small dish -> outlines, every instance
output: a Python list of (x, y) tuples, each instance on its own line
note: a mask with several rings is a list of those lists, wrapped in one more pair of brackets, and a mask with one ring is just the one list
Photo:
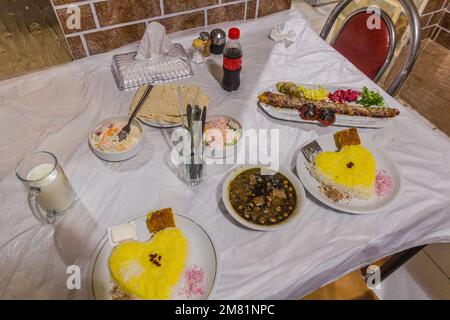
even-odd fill
[[(129, 159), (135, 156), (142, 150), (143, 146), (142, 139), (143, 141), (143, 130), (141, 124), (135, 118), (132, 122), (130, 135), (125, 140), (129, 139), (135, 131), (135, 135), (134, 140), (131, 145), (123, 150), (116, 151), (114, 150), (103, 150), (99, 148), (99, 144), (96, 140), (96, 137), (100, 136), (103, 130), (106, 128), (108, 129), (110, 126), (119, 123), (123, 123), (124, 126), (128, 122), (129, 118), (126, 116), (115, 116), (104, 120), (95, 126), (94, 130), (90, 133), (89, 138), (89, 143), (92, 150), (98, 157), (104, 160), (113, 162), (122, 161)], [(133, 127), (137, 129), (133, 131)]]
[[(222, 196), (223, 202), (227, 210), (234, 219), (245, 227), (255, 230), (262, 231), (269, 231), (276, 230), (291, 223), (296, 220), (304, 209), (306, 199), (305, 190), (297, 177), (292, 173), (282, 169), (274, 170), (267, 167), (255, 165), (241, 165), (231, 171), (225, 180), (222, 190)], [(251, 169), (256, 169), (254, 168), (263, 170), (269, 173), (279, 173), (287, 179), (294, 188), (296, 196), (296, 203), (292, 213), (285, 219), (277, 223), (269, 225), (265, 225), (251, 222), (240, 215), (234, 208), (230, 199), (230, 185), (234, 179), (244, 172)]]
[[(224, 146), (218, 146), (213, 144), (209, 144), (204, 140), (204, 155), (210, 158), (214, 158), (216, 159), (232, 157), (236, 154), (239, 149), (242, 136), (242, 126), (240, 122), (234, 118), (230, 116), (222, 114), (216, 114), (207, 117), (206, 124), (213, 121), (218, 121), (223, 120), (228, 121), (228, 125), (231, 129), (235, 131), (235, 136), (236, 142), (227, 144), (225, 140)], [(208, 129), (206, 128), (207, 124), (205, 127), (204, 139), (208, 139)], [(227, 134), (223, 139), (228, 139)]]

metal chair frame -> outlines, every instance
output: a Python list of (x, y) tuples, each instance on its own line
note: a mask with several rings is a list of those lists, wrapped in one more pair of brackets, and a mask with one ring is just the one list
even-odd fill
[(327, 2), (323, 2), (319, 0), (305, 0), (307, 3), (313, 7), (318, 7), (330, 4), (339, 2), (339, 0), (332, 0)]
[[(399, 72), (386, 91), (391, 95), (395, 95), (398, 91), (410, 73), (419, 55), (421, 35), (419, 15), (417, 9), (411, 0), (399, 0), (407, 15), (409, 22), (409, 26), (411, 34), (410, 45), (408, 56), (404, 64)], [(320, 35), (325, 41), (339, 14), (354, 0), (341, 0), (336, 6), (330, 14), (320, 34)], [(389, 27), (389, 20), (393, 24), (391, 18), (383, 11), (381, 11), (382, 18), (385, 20)], [(380, 71), (385, 72), (392, 58), (392, 55), (389, 60), (385, 62)], [(374, 80), (377, 81), (383, 74), (379, 73)], [(361, 12), (361, 8), (350, 15), (351, 16), (355, 14)], [(393, 42), (394, 50), (395, 52), (395, 42)], [(346, 21), (350, 18), (347, 18), (343, 25), (344, 26)], [(385, 19), (386, 15), (390, 19)], [(342, 31), (341, 27), (338, 34)], [(362, 10), (367, 9), (368, 8), (363, 8)]]

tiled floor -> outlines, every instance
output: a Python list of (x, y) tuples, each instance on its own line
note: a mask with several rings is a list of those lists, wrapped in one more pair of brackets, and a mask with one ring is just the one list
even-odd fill
[[(411, 300), (426, 300), (430, 299), (445, 300), (450, 300), (450, 279), (448, 276), (450, 269), (450, 245), (446, 244), (435, 244), (427, 247), (416, 255), (406, 264), (381, 283), (379, 287), (373, 291), (367, 287), (362, 276), (364, 271), (360, 270), (351, 273), (304, 297), (303, 300)], [(381, 265), (385, 261), (380, 261), (374, 264)]]
[[(367, 288), (362, 277), (361, 271), (355, 271), (303, 298), (306, 299), (377, 299), (438, 299), (450, 299), (450, 244), (435, 244), (427, 247), (383, 282), (379, 289), (375, 290), (375, 294)], [(402, 103), (408, 107), (415, 109), (424, 116), (435, 126), (450, 136), (450, 83), (448, 75), (450, 68), (450, 59), (438, 44), (423, 44), (421, 55), (414, 70), (397, 98)], [(309, 21), (314, 30), (319, 34), (329, 14), (336, 4), (330, 4), (319, 7), (313, 8), (303, 0), (294, 0), (294, 7), (302, 13)], [(436, 72), (428, 72), (432, 68), (439, 70)]]
[[(430, 249), (425, 248), (415, 256), (406, 264), (381, 283), (380, 289), (375, 290), (376, 295), (381, 299), (388, 300), (407, 299), (422, 300), (429, 299), (450, 300), (450, 280), (442, 270), (440, 265), (437, 265), (427, 253)], [(447, 249), (447, 255), (449, 254), (450, 246), (446, 245)]]
[(398, 96), (410, 105), (442, 131), (450, 136), (450, 55), (449, 50), (429, 39), (422, 41), (422, 49), (418, 59), (411, 73), (399, 92)]
[(351, 273), (308, 295), (303, 298), (303, 300), (378, 300), (377, 296), (366, 286), (364, 280), (360, 271), (356, 271)]

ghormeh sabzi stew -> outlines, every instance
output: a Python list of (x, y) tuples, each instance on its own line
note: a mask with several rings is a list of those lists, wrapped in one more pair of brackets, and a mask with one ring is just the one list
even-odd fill
[(279, 223), (289, 217), (295, 210), (297, 203), (297, 194), (292, 184), (285, 176), (278, 172), (273, 174), (261, 174), (261, 168), (253, 168), (242, 172), (233, 179), (229, 188), (229, 198), (232, 206), (237, 213), (245, 219), (253, 223), (261, 225), (271, 225)]

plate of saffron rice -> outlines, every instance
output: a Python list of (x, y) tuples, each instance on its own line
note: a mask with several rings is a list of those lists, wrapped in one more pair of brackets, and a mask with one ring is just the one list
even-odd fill
[(136, 236), (132, 239), (113, 244), (107, 236), (100, 241), (91, 263), (89, 282), (91, 299), (103, 300), (202, 300), (211, 298), (217, 281), (218, 265), (218, 258), (211, 238), (201, 226), (187, 217), (177, 214), (172, 214), (171, 208), (158, 211), (170, 210), (169, 219), (173, 224), (154, 232), (149, 225), (149, 218), (152, 213), (140, 215), (124, 223), (132, 224), (136, 231)]

